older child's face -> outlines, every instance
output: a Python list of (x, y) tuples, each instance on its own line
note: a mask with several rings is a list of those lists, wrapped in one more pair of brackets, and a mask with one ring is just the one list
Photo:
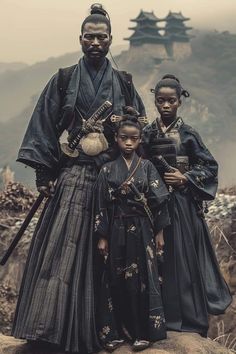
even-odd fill
[(178, 108), (181, 104), (181, 102), (177, 94), (175, 89), (170, 87), (164, 87), (160, 88), (155, 97), (155, 104), (163, 122), (165, 123), (166, 121), (170, 122), (174, 120), (176, 117)]
[(141, 141), (140, 130), (135, 127), (126, 125), (121, 128), (120, 128), (117, 134), (116, 139), (117, 142), (120, 149), (123, 154), (127, 155), (131, 155), (138, 147)]

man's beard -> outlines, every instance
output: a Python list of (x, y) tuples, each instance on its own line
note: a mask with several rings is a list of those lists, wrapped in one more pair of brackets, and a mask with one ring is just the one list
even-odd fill
[(86, 57), (91, 60), (101, 60), (105, 58), (108, 53), (109, 49), (109, 47), (105, 49), (100, 50), (102, 49), (91, 48), (84, 50), (83, 51)]

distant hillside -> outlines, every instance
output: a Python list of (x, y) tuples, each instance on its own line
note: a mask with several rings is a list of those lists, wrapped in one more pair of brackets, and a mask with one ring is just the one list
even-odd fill
[[(62, 56), (54, 58), (50, 58), (46, 61), (40, 62), (30, 66), (24, 66), (22, 70), (13, 71), (5, 71), (1, 73), (1, 63), (0, 66), (0, 108), (1, 106), (0, 115), (0, 122), (5, 122), (19, 113), (30, 104), (31, 97), (39, 94), (53, 74), (57, 72), (59, 68), (66, 67), (77, 63), (82, 52), (78, 52), (66, 54)], [(112, 48), (112, 54), (115, 56), (119, 54), (122, 50), (126, 49), (127, 45), (119, 45)]]
[[(132, 72), (136, 85), (140, 92), (146, 106), (150, 121), (156, 117), (156, 111), (153, 103), (154, 98), (150, 91), (164, 73), (172, 73), (179, 77), (184, 88), (190, 91), (191, 97), (183, 102), (181, 114), (186, 122), (196, 128), (201, 134), (203, 138), (220, 163), (221, 169), (221, 184), (226, 185), (236, 183), (236, 158), (234, 152), (236, 148), (235, 136), (236, 126), (236, 36), (227, 32), (222, 33), (212, 32), (208, 33), (197, 33), (195, 38), (192, 42), (192, 56), (182, 61), (165, 61), (160, 66), (155, 66), (152, 58), (146, 53), (142, 53), (141, 57), (131, 58), (128, 50), (115, 57), (120, 69), (125, 69)], [(12, 82), (7, 81), (12, 91), (12, 98), (17, 101), (16, 107), (9, 98), (9, 91), (5, 98), (15, 111), (14, 118), (0, 125), (0, 166), (8, 162), (12, 163), (15, 158), (26, 124), (30, 117), (34, 104), (37, 95), (56, 68), (69, 65), (75, 62), (78, 56), (74, 53), (59, 58), (55, 58), (22, 70), (18, 78), (12, 76)], [(17, 170), (17, 176), (24, 177), (26, 172), (21, 166)], [(6, 111), (7, 104), (0, 96), (0, 101)], [(3, 87), (2, 75), (0, 75), (0, 87)], [(34, 101), (29, 99), (35, 94)]]
[(0, 122), (5, 122), (19, 113), (30, 104), (31, 97), (39, 93), (53, 74), (58, 70), (58, 68), (71, 65), (77, 62), (79, 54), (77, 53), (71, 53), (58, 58), (51, 58), (46, 61), (38, 63), (17, 71), (9, 71), (5, 72), (0, 75), (0, 90), (1, 94), (0, 99), (0, 105), (1, 109), (0, 114)]
[(0, 74), (1, 74), (6, 71), (19, 70), (23, 69), (23, 68), (27, 67), (27, 64), (26, 63), (18, 62), (14, 62), (10, 63), (0, 62)]

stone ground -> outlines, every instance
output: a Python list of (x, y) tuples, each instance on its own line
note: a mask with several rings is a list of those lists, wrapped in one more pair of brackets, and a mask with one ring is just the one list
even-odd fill
[[(168, 339), (160, 341), (154, 344), (148, 349), (141, 352), (147, 354), (214, 354), (229, 354), (234, 352), (209, 339), (202, 338), (197, 334), (170, 332), (168, 334)], [(0, 354), (49, 354), (50, 352), (46, 351), (32, 350), (28, 344), (21, 340), (17, 340), (13, 338), (8, 336), (0, 335)], [(129, 345), (124, 345), (115, 351), (114, 354), (128, 354), (133, 353)], [(54, 352), (54, 354), (64, 354), (61, 352)], [(98, 354), (105, 354), (105, 351), (102, 351)]]

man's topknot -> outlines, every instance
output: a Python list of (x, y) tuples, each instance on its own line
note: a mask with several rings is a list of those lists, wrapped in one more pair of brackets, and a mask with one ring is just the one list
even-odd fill
[(82, 24), (81, 29), (81, 33), (83, 33), (83, 31), (85, 24), (89, 22), (96, 23), (105, 23), (107, 26), (110, 34), (111, 32), (111, 26), (109, 14), (107, 12), (103, 7), (101, 4), (97, 3), (93, 4), (92, 4), (90, 8), (90, 15), (86, 17)]
[(90, 12), (91, 15), (95, 14), (99, 14), (104, 16), (107, 17), (108, 13), (106, 11), (102, 6), (102, 5), (98, 3), (94, 3), (96, 4), (91, 5)]

